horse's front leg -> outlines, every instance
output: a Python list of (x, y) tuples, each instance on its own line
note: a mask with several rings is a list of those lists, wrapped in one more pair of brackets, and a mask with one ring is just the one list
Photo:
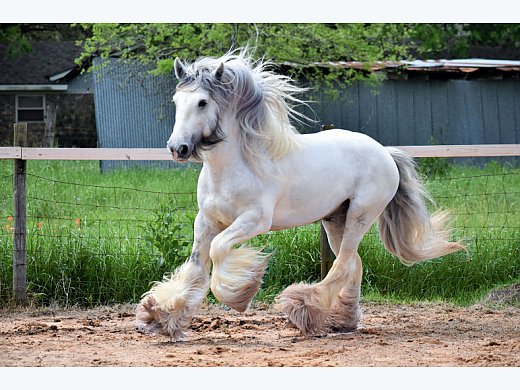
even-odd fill
[(211, 289), (216, 298), (230, 307), (241, 312), (246, 310), (250, 302), (259, 289), (267, 263), (267, 256), (259, 251), (245, 246), (236, 248), (235, 246), (270, 230), (272, 219), (272, 214), (266, 213), (259, 209), (253, 209), (243, 213), (227, 228), (215, 237), (211, 244), (210, 255), (213, 262), (213, 268), (211, 280)]
[(136, 315), (139, 329), (146, 331), (170, 335), (171, 339), (175, 341), (184, 337), (193, 316), (199, 308), (209, 289), (209, 283), (210, 261), (209, 257), (210, 243), (219, 231), (199, 213), (195, 219), (194, 230), (194, 242), (191, 255), (185, 263), (176, 269), (172, 275), (164, 278), (163, 282), (157, 282), (143, 297), (137, 308)]

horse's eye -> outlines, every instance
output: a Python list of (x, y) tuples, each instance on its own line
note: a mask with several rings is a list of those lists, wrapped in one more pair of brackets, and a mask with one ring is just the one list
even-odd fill
[(205, 107), (207, 105), (207, 101), (205, 100), (200, 100), (198, 104), (199, 107)]

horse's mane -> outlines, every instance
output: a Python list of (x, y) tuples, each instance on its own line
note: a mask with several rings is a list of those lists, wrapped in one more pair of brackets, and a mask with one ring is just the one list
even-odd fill
[[(270, 70), (272, 63), (264, 60), (253, 60), (248, 48), (230, 52), (219, 58), (203, 57), (190, 64), (184, 64), (185, 76), (178, 84), (177, 89), (188, 89), (201, 87), (209, 92), (221, 109), (225, 108), (234, 111), (240, 127), (239, 133), (244, 157), (250, 164), (255, 159), (269, 157), (274, 160), (279, 159), (292, 150), (299, 147), (296, 130), (291, 123), (290, 118), (300, 122), (308, 118), (294, 109), (297, 105), (306, 104), (294, 95), (307, 90), (293, 84), (290, 77), (276, 74)], [(212, 73), (223, 63), (225, 68), (221, 78), (218, 82)]]

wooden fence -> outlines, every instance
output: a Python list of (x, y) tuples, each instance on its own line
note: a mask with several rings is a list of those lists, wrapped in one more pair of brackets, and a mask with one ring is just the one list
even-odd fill
[[(162, 160), (170, 160), (171, 156), (166, 148), (145, 148), (123, 149), (101, 148), (30, 148), (22, 146), (0, 147), (0, 159), (14, 160), (14, 240), (13, 263), (13, 295), (16, 302), (22, 304), (27, 302), (26, 279), (26, 160)], [(453, 158), (462, 157), (491, 157), (520, 156), (520, 144), (488, 144), (484, 145), (396, 146), (416, 158), (433, 157)], [(322, 278), (327, 273), (335, 257), (329, 246), (322, 226), (322, 232), (320, 241), (321, 251), (321, 272)], [(17, 137), (15, 133), (15, 144), (24, 145), (23, 137)]]

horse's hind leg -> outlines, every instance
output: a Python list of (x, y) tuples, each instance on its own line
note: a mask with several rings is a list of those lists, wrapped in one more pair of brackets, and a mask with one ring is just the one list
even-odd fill
[(345, 228), (346, 218), (347, 213), (349, 206), (350, 201), (346, 200), (333, 212), (322, 220), (322, 223), (327, 235), (328, 241), (331, 248), (335, 255), (337, 256), (339, 252)]
[(190, 258), (169, 277), (160, 282), (155, 283), (151, 290), (145, 294), (137, 308), (136, 316), (138, 329), (149, 332), (153, 332), (170, 335), (171, 339), (176, 341), (183, 337), (191, 322), (193, 316), (199, 308), (209, 289), (210, 258), (209, 257), (210, 243), (218, 231), (208, 223), (202, 215), (198, 214), (195, 221), (194, 230), (194, 243)]
[[(345, 285), (332, 305), (326, 321), (327, 327), (334, 332), (346, 332), (357, 328), (361, 315), (361, 311), (359, 306), (361, 281), (362, 277), (362, 266), (360, 257), (356, 253), (357, 257), (356, 274), (352, 278), (352, 283)], [(323, 219), (322, 223), (327, 234), (329, 245), (336, 256), (338, 256), (343, 238), (346, 222), (346, 218), (349, 202), (347, 199), (334, 213)]]
[[(386, 205), (385, 201), (380, 200), (376, 202), (360, 204), (354, 201), (350, 204), (347, 214), (342, 238), (337, 257), (331, 269), (324, 280), (319, 283), (312, 285), (302, 283), (290, 286), (281, 293), (277, 299), (279, 306), (288, 316), (290, 321), (305, 333), (314, 333), (323, 329), (330, 314), (332, 313), (331, 321), (327, 323), (334, 328), (354, 327), (359, 319), (359, 292), (362, 270), (361, 261), (357, 251), (360, 241), (371, 225)], [(338, 318), (344, 318), (340, 322)]]
[(362, 264), (360, 256), (356, 253), (351, 261), (355, 263), (355, 269), (333, 303), (329, 311), (326, 321), (326, 325), (329, 330), (333, 332), (347, 332), (357, 329), (361, 316), (360, 301), (362, 274)]

